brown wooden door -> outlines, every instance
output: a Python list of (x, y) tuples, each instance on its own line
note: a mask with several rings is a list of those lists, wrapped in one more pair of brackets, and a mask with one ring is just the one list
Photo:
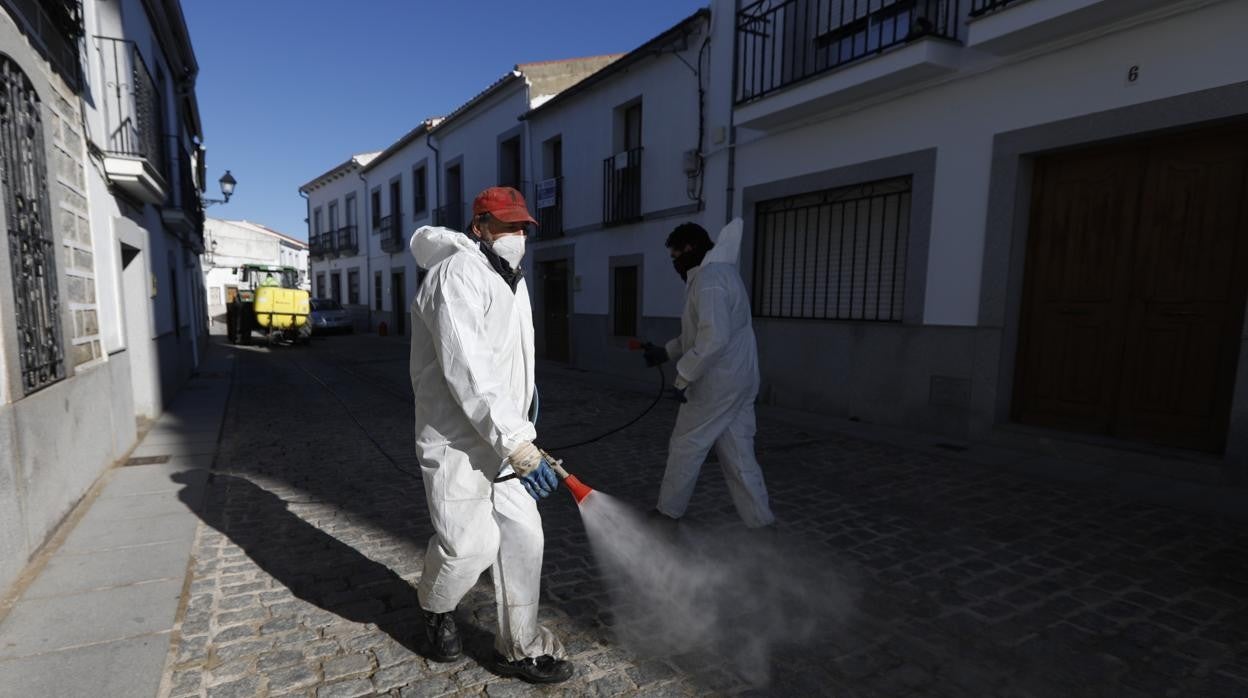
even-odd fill
[(1248, 140), (1242, 131), (1216, 133), (1175, 139), (1153, 146), (1143, 178), (1143, 196), (1133, 266), (1127, 338), (1116, 435), (1182, 447), (1216, 451), (1223, 449), (1244, 310), (1246, 280), (1244, 207), (1248, 169)]
[(1077, 431), (1106, 432), (1112, 427), (1118, 385), (1116, 371), (1125, 341), (1125, 324), (1130, 276), (1130, 243), (1139, 205), (1139, 190), (1136, 179), (1144, 161), (1140, 152), (1104, 151), (1094, 154), (1050, 158), (1038, 166), (1028, 258), (1016, 415), (1019, 421)]
[(1016, 387), (1015, 418), (1023, 422), (1215, 452), (1224, 446), (1245, 299), (1246, 201), (1248, 197), (1248, 138), (1241, 129), (1202, 132), (1145, 143), (1052, 157), (1038, 163), (1025, 285), (1024, 312)]
[(543, 347), (542, 358), (563, 362), (570, 361), (569, 290), (568, 265), (566, 259), (540, 263), (542, 298)]

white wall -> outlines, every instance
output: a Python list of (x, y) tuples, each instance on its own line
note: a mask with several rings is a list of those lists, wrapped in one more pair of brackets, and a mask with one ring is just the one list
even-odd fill
[[(679, 317), (683, 303), (683, 283), (673, 269), (664, 242), (674, 226), (687, 221), (700, 222), (714, 236), (723, 223), (722, 194), (711, 191), (724, 186), (725, 157), (714, 156), (706, 162), (702, 198), (718, 203), (718, 207), (618, 227), (602, 228), (603, 160), (616, 154), (617, 108), (640, 97), (642, 104), (642, 212), (646, 215), (696, 204), (687, 195), (687, 179), (683, 166), (683, 152), (698, 147), (698, 107), (697, 78), (688, 66), (672, 54), (663, 54), (629, 66), (595, 86), (529, 117), (536, 180), (542, 180), (542, 144), (559, 135), (563, 144), (563, 223), (570, 236), (533, 245), (537, 249), (574, 243), (575, 271), (581, 286), (573, 295), (573, 312), (580, 314), (608, 314), (610, 257), (644, 253), (641, 315), (649, 317)], [(708, 125), (705, 143), (710, 143), (710, 123), (726, 124), (726, 108), (714, 106), (708, 97), (705, 117)], [(705, 32), (694, 32), (681, 56), (695, 67)], [(707, 60), (703, 80), (709, 82), (714, 69)]]
[[(463, 204), (469, 206), (479, 192), (499, 183), (498, 160), (499, 136), (519, 127), (524, 131), (519, 116), (529, 110), (528, 89), (523, 82), (517, 81), (482, 104), (476, 105), (473, 109), (434, 131), (434, 145), (441, 151), (439, 176), (442, 180), (440, 205), (446, 202), (447, 191), (445, 172), (447, 165), (462, 157), (463, 188)], [(522, 142), (522, 172), (531, 172), (528, 163), (529, 144)], [(472, 214), (465, 214), (465, 220)]]
[[(1241, 28), (1248, 26), (1248, 2), (1220, 2), (1200, 10), (1137, 26), (1120, 26), (1119, 30), (1066, 47), (1049, 47), (1030, 56), (1002, 60), (964, 48), (965, 65), (952, 79), (892, 95), (870, 104), (855, 104), (814, 123), (800, 124), (777, 133), (744, 133), (736, 158), (737, 210), (740, 211), (740, 188), (934, 147), (938, 150), (924, 321), (927, 325), (976, 325), (978, 317), (992, 141), (999, 133), (1243, 81), (1248, 57)], [(1126, 74), (1132, 65), (1140, 65), (1140, 80), (1128, 84)], [(723, 13), (733, 6), (732, 0), (717, 0), (715, 7)]]
[[(341, 176), (308, 191), (308, 229), (309, 241), (315, 232), (313, 227), (315, 218), (314, 211), (319, 207), (321, 211), (322, 231), (329, 231), (328, 212), (330, 203), (337, 202), (338, 212), (338, 226), (356, 225), (361, 255), (353, 257), (340, 257), (311, 260), (310, 288), (314, 297), (329, 296), (329, 273), (341, 273), (346, 269), (360, 267), (362, 275), (366, 265), (363, 253), (371, 238), (371, 224), (368, 211), (368, 194), (358, 166), (353, 166)], [(356, 194), (355, 220), (347, 221), (345, 198), (351, 194)], [(326, 275), (326, 289), (324, 294), (314, 285), (318, 273)], [(346, 280), (344, 275), (343, 284), (343, 301), (346, 301)]]
[[(371, 227), (371, 209), (368, 214), (370, 223), (367, 229), (367, 237), (361, 236), (361, 248), (367, 243), (368, 263), (361, 265), (361, 303), (376, 310), (374, 299), (374, 274), (382, 272), (381, 312), (393, 313), (393, 273), (400, 270), (404, 271), (405, 303), (399, 312), (405, 312), (417, 289), (417, 268), (414, 260), (408, 251), (406, 242), (417, 227), (432, 224), (433, 214), (437, 207), (435, 181), (437, 174), (434, 154), (426, 144), (426, 136), (420, 135), (379, 162), (373, 161), (365, 172), (369, 193), (375, 188), (379, 190), (381, 199), (380, 216), (392, 215), (394, 208), (390, 190), (391, 180), (397, 177), (401, 178), (400, 207), (401, 219), (399, 223), (400, 236), (404, 243), (397, 252), (389, 253), (381, 249), (381, 235), (373, 233)], [(423, 161), (426, 169), (425, 210), (416, 215), (413, 204), (414, 168)]]

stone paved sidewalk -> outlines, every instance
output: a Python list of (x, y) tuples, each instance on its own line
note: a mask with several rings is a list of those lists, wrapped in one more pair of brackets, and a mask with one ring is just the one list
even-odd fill
[[(1141, 503), (1093, 489), (1037, 481), (1001, 470), (762, 417), (758, 446), (784, 539), (828, 557), (854, 585), (855, 610), (829, 641), (786, 651), (775, 658), (775, 677), (768, 689), (753, 689), (727, 666), (633, 655), (616, 644), (607, 593), (587, 548), (584, 529), (570, 497), (558, 496), (541, 504), (547, 538), (542, 616), (564, 639), (579, 669), (573, 681), (540, 692), (561, 695), (724, 695), (728, 694), (886, 696), (1248, 696), (1248, 529), (1241, 523)], [(371, 337), (318, 340), (310, 349), (239, 350), (217, 468), (207, 485), (187, 601), (161, 692), (170, 698), (269, 695), (346, 696), (518, 695), (531, 687), (494, 676), (480, 664), (490, 651), (495, 608), (487, 575), (460, 608), (469, 632), (468, 657), (450, 666), (426, 662), (418, 653), (416, 582), (430, 528), (414, 459), (405, 344)], [(666, 402), (634, 428), (594, 445), (557, 452), (584, 481), (644, 509), (653, 505), (675, 407)], [(554, 447), (627, 420), (651, 399), (560, 370), (543, 376), (542, 443)], [(732, 534), (740, 529), (718, 470), (708, 465), (685, 525)]]

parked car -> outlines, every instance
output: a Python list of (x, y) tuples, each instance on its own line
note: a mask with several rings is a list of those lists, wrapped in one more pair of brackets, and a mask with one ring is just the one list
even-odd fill
[(311, 320), (310, 324), (313, 334), (320, 334), (344, 332), (353, 333), (353, 323), (350, 315), (337, 300), (330, 299), (311, 299)]

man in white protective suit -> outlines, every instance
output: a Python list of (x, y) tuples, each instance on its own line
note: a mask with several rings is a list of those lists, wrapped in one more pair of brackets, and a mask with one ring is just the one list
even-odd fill
[[(569, 679), (574, 671), (557, 639), (537, 622), (544, 537), (536, 501), (551, 494), (559, 483), (544, 454), (533, 444), (537, 432), (528, 415), (534, 399), (534, 343), (531, 305), (521, 270), (526, 227), (535, 223), (520, 192), (508, 187), (491, 187), (475, 197), (470, 230), (466, 234), (439, 227), (422, 227), (411, 236), (410, 251), (427, 274), (412, 304), (412, 342), (410, 368), (415, 400), (416, 447), (435, 535), (430, 540), (418, 589), (430, 659), (447, 663), (463, 654), (454, 611), (485, 569), (492, 569), (498, 612), (495, 671), (535, 683), (555, 683)], [(516, 477), (495, 483), (501, 472), (514, 471)]]
[(710, 448), (714, 446), (735, 507), (747, 528), (760, 528), (774, 524), (762, 471), (753, 451), (756, 426), (754, 404), (759, 386), (757, 352), (749, 298), (736, 266), (741, 236), (741, 221), (737, 218), (722, 230), (717, 244), (712, 242), (706, 230), (693, 222), (677, 226), (665, 241), (676, 270), (686, 283), (685, 303), (681, 319), (681, 335), (661, 346), (645, 344), (645, 359), (649, 367), (675, 360), (674, 394), (681, 404), (670, 442), (667, 462), (655, 515), (679, 520), (687, 510), (699, 473)]

